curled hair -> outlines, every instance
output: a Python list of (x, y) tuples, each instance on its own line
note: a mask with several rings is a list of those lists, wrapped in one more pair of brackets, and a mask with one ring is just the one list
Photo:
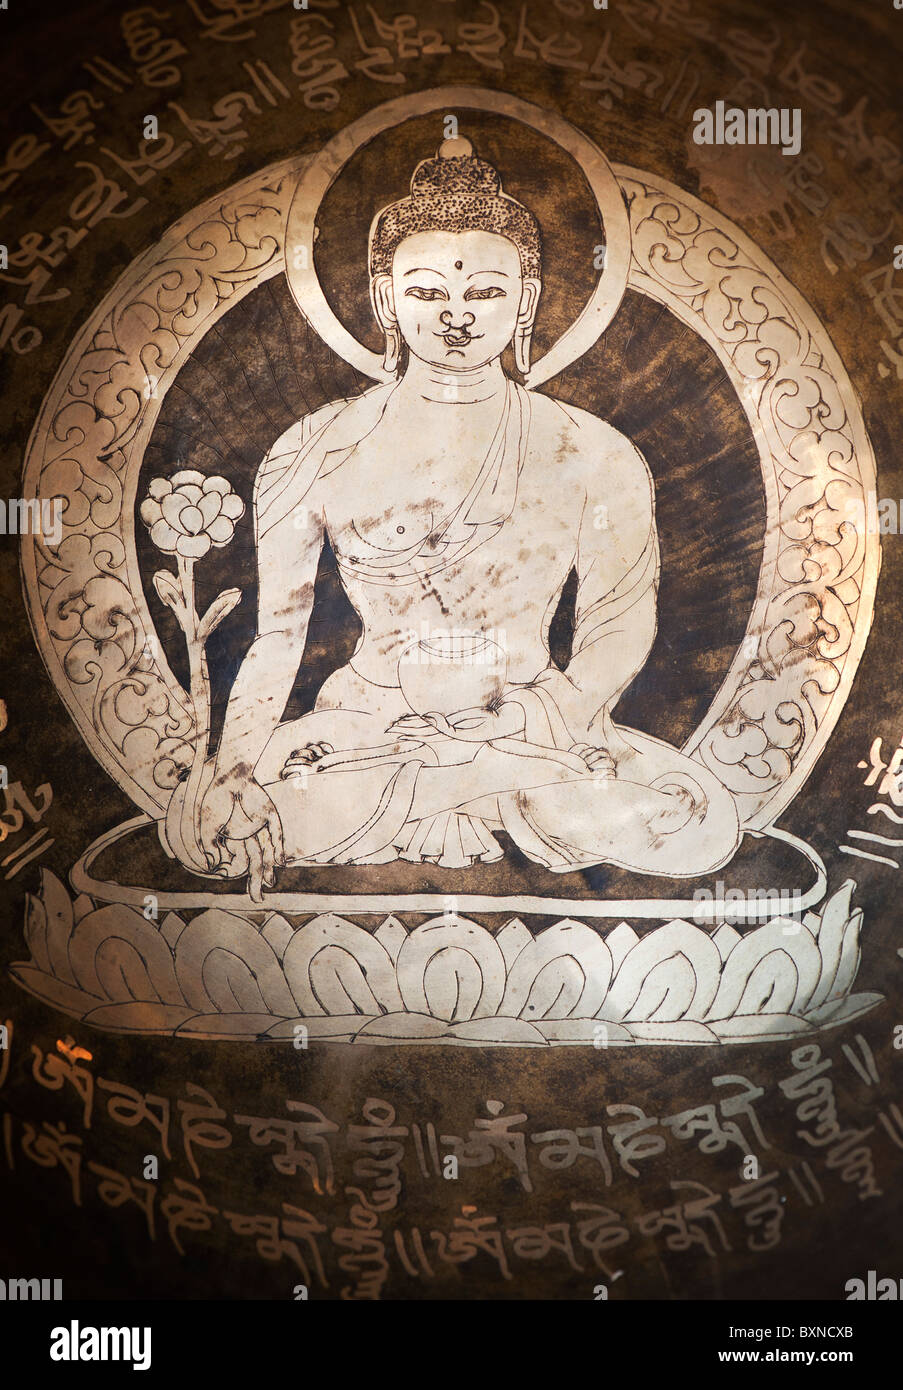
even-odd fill
[(525, 207), (502, 191), (500, 176), (492, 165), (476, 156), (466, 139), (445, 142), (436, 157), (423, 160), (413, 172), (410, 196), (386, 207), (375, 217), (370, 234), (370, 275), (390, 274), (395, 251), (403, 239), (418, 232), (433, 231), (459, 232), (477, 230), (498, 234), (507, 237), (518, 249), (524, 277), (539, 279), (541, 275), (541, 234), (537, 221)]

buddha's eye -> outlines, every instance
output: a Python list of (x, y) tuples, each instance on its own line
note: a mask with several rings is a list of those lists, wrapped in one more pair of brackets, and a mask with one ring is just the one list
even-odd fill
[(425, 301), (444, 300), (448, 298), (446, 291), (441, 288), (429, 287), (411, 286), (405, 292), (406, 296), (414, 297)]
[(500, 287), (494, 286), (483, 288), (471, 288), (467, 290), (464, 296), (465, 301), (482, 300), (487, 300), (505, 296), (506, 292)]

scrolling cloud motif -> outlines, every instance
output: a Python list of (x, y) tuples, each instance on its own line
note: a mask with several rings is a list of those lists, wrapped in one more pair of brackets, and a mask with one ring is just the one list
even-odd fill
[[(762, 462), (768, 514), (759, 589), (744, 643), (705, 720), (683, 750), (704, 762), (735, 795), (743, 824), (757, 829), (772, 823), (804, 780), (840, 713), (868, 632), (878, 568), (878, 539), (864, 534), (865, 497), (874, 484), (874, 461), (850, 381), (813, 311), (744, 234), (719, 213), (667, 182), (616, 165), (630, 215), (632, 246), (629, 286), (660, 301), (710, 344), (724, 365), (748, 414)], [(24, 485), (40, 498), (64, 498), (64, 537), (55, 550), (33, 537), (22, 538), (26, 588), (42, 651), (67, 705), (96, 755), (142, 809), (158, 817), (192, 752), (196, 729), (189, 701), (156, 649), (138, 572), (133, 513), (138, 470), (163, 394), (192, 349), (235, 302), (284, 266), (285, 223), (303, 161), (295, 160), (251, 178), (191, 214), (127, 273), (73, 347), (46, 401), (30, 445)]]

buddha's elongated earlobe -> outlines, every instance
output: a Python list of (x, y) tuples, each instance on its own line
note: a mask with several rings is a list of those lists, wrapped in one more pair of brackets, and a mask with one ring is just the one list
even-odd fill
[(385, 340), (383, 367), (387, 374), (396, 374), (402, 355), (403, 341), (395, 314), (391, 276), (387, 274), (379, 274), (371, 279), (371, 300), (375, 314), (384, 334)]
[(528, 375), (530, 370), (531, 345), (533, 329), (532, 323), (525, 327), (518, 329), (515, 334), (513, 344), (515, 363), (518, 371), (525, 379)]
[(531, 346), (536, 314), (541, 288), (540, 280), (531, 278), (524, 280), (522, 298), (518, 318), (518, 322), (513, 341), (515, 364), (519, 373), (526, 378), (530, 370)]
[(390, 374), (396, 373), (399, 365), (402, 349), (402, 337), (397, 324), (384, 326), (385, 344), (383, 363), (384, 370)]

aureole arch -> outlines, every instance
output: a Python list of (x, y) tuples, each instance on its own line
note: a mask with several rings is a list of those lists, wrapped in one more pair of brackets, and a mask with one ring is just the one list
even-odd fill
[[(880, 557), (879, 542), (863, 525), (866, 494), (875, 487), (875, 463), (855, 391), (828, 334), (813, 310), (750, 238), (720, 213), (654, 174), (612, 165), (629, 219), (627, 286), (659, 301), (704, 339), (721, 360), (748, 417), (760, 456), (766, 501), (766, 530), (758, 590), (743, 643), (701, 724), (684, 747), (732, 789), (747, 829), (771, 826), (803, 784), (836, 724), (869, 633)], [(70, 346), (43, 403), (26, 451), (22, 495), (64, 499), (63, 538), (56, 548), (34, 535), (22, 537), (22, 564), (28, 610), (38, 647), (56, 687), (94, 755), (138, 806), (155, 818), (166, 809), (179, 753), (193, 733), (191, 705), (164, 658), (142, 590), (135, 535), (136, 490), (141, 463), (164, 396), (193, 348), (225, 313), (265, 280), (285, 271), (288, 218), (299, 182), (315, 161), (303, 155), (266, 168), (186, 214), (126, 270)], [(465, 104), (526, 121), (539, 110), (538, 130), (567, 148), (593, 144), (560, 117), (498, 92), (448, 87), (387, 103), (356, 124), (365, 141), (374, 122)], [(586, 351), (616, 310), (614, 277), (537, 367), (534, 386)], [(319, 326), (327, 343), (334, 331), (318, 303)], [(348, 157), (344, 131), (329, 146)], [(597, 332), (579, 337), (591, 320)]]

